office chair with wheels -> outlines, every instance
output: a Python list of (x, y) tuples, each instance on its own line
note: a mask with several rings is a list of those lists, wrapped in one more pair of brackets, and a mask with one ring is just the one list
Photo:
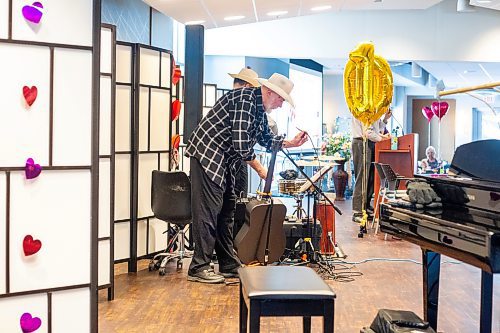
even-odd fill
[[(188, 176), (183, 172), (178, 171), (174, 172), (167, 172), (154, 170), (152, 174), (151, 203), (153, 213), (156, 218), (169, 223), (169, 228), (167, 232), (172, 224), (175, 231), (174, 237), (168, 237), (168, 244), (165, 251), (154, 256), (149, 264), (149, 270), (159, 269), (159, 275), (165, 275), (166, 271), (166, 266), (169, 261), (177, 259), (177, 269), (182, 269), (182, 259), (192, 257), (192, 253), (186, 250), (185, 241), (185, 232), (192, 220), (191, 213), (191, 185)], [(174, 251), (175, 245), (178, 248)]]

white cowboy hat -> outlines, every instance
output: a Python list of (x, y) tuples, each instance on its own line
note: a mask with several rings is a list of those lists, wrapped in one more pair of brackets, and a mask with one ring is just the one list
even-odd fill
[(268, 80), (259, 78), (258, 81), (264, 86), (265, 86), (271, 90), (276, 93), (289, 103), (293, 107), (295, 107), (293, 100), (289, 94), (292, 90), (295, 84), (285, 76), (278, 73), (274, 73)]
[(236, 78), (244, 81), (249, 83), (254, 87), (258, 87), (261, 85), (260, 84), (257, 79), (258, 79), (258, 74), (254, 71), (252, 69), (246, 68), (242, 68), (239, 73), (235, 74), (228, 73), (232, 78)]

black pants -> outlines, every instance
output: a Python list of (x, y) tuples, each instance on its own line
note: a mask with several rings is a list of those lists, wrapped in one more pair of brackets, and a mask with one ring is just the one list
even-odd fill
[(244, 160), (239, 160), (236, 167), (237, 171), (236, 175), (235, 176), (235, 185), (234, 187), (236, 196), (245, 198), (247, 197), (248, 187), (248, 169), (247, 164)]
[[(373, 163), (375, 159), (375, 143), (371, 141), (367, 140), (366, 147), (366, 167), (367, 175), (364, 174), (363, 161), (363, 140), (355, 138), (352, 142), (352, 153), (355, 177), (355, 184), (353, 193), (352, 208), (354, 214), (361, 213), (362, 209), (370, 208), (370, 203), (374, 190), (374, 167)], [(366, 192), (363, 194), (362, 183), (363, 177), (366, 177)], [(365, 206), (362, 208), (363, 195), (365, 198)]]
[(214, 249), (217, 255), (219, 266), (219, 270), (224, 271), (232, 270), (240, 265), (239, 261), (236, 257), (233, 250), (233, 221), (235, 206), (235, 197), (233, 191), (233, 186), (229, 172), (226, 176), (226, 188), (223, 189), (213, 182), (206, 174), (198, 160), (194, 158), (190, 158), (191, 178), (192, 188), (191, 192), (193, 237), (195, 248), (189, 271), (193, 273), (209, 268), (210, 263)]

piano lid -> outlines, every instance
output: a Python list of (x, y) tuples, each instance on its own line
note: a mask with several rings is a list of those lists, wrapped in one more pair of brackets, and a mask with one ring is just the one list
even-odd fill
[(500, 172), (497, 170), (500, 165), (500, 140), (484, 140), (473, 142), (459, 146), (456, 150), (450, 167), (450, 171), (455, 174), (488, 181), (500, 182)]

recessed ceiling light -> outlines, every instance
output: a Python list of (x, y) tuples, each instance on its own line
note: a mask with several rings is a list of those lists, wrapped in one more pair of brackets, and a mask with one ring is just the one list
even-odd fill
[(474, 73), (477, 71), (475, 70), (464, 70), (463, 73), (465, 74)]
[(245, 18), (245, 16), (239, 15), (237, 16), (229, 16), (224, 18), (225, 21), (230, 21), (239, 20)]
[(201, 24), (205, 22), (204, 20), (196, 20), (192, 21), (189, 21), (185, 22), (185, 25), (197, 25)]
[(284, 15), (288, 13), (288, 11), (272, 11), (267, 13), (268, 16), (280, 16)]
[(330, 9), (333, 7), (330, 5), (325, 5), (323, 6), (319, 6), (311, 8), (311, 11), (321, 11)]
[(478, 0), (475, 2), (482, 4), (487, 4), (492, 2), (492, 0)]

